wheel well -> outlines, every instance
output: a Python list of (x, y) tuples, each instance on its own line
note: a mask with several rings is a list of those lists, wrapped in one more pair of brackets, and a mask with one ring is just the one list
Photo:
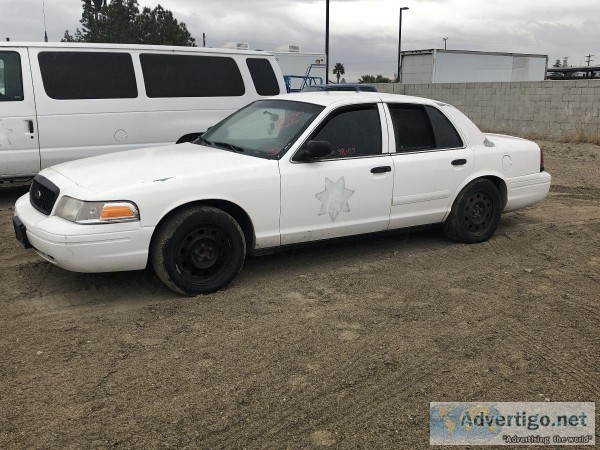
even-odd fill
[(234, 203), (224, 200), (209, 199), (211, 200), (202, 200), (181, 205), (168, 213), (158, 223), (153, 234), (150, 249), (152, 246), (152, 242), (156, 233), (156, 229), (169, 217), (185, 208), (192, 206), (211, 206), (223, 210), (234, 218), (238, 223), (242, 229), (246, 242), (246, 247), (250, 253), (254, 248), (255, 236), (252, 221), (244, 209)]
[(507, 188), (506, 184), (503, 179), (500, 178), (495, 176), (489, 175), (488, 176), (480, 177), (486, 179), (487, 179), (493, 183), (497, 188), (501, 196), (502, 202), (502, 209), (503, 211), (506, 206), (507, 202)]
[(195, 133), (190, 133), (183, 136), (179, 138), (176, 142), (176, 144), (178, 144), (188, 142), (192, 142), (197, 139), (197, 138), (203, 134), (202, 132), (197, 132)]

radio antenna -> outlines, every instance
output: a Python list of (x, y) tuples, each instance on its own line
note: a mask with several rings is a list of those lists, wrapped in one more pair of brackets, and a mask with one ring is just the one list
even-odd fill
[(43, 1), (43, 15), (44, 33), (44, 42), (48, 42), (48, 37), (46, 28), (46, 24), (45, 5), (45, 0), (41, 0)]

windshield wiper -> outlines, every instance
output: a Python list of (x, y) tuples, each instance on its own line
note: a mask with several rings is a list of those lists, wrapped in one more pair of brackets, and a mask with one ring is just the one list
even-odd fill
[(207, 140), (202, 136), (200, 136), (193, 142), (198, 142), (202, 144), (211, 145), (211, 142)]
[[(224, 142), (219, 142), (211, 141), (213, 142), (209, 142), (209, 144), (220, 147), (227, 148), (235, 152), (242, 153), (246, 151), (243, 147), (237, 146), (236, 145)], [(207, 142), (209, 141), (204, 141)]]

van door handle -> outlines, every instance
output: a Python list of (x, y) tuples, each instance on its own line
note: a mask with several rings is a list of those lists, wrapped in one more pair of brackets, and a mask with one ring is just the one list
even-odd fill
[(33, 120), (27, 120), (28, 124), (29, 133), (32, 134), (34, 133), (34, 127)]
[(457, 159), (455, 160), (454, 160), (450, 163), (454, 166), (463, 165), (467, 163), (467, 160), (465, 159)]
[(375, 174), (380, 173), (390, 172), (391, 170), (391, 166), (378, 166), (380, 167), (375, 167), (371, 169), (371, 173)]

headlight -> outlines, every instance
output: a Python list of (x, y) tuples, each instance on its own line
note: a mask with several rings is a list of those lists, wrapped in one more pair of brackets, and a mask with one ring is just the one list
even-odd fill
[(81, 224), (94, 224), (139, 221), (139, 213), (136, 205), (130, 202), (123, 201), (105, 202), (89, 202), (83, 201), (67, 196), (63, 196), (56, 207), (55, 215), (64, 219)]

